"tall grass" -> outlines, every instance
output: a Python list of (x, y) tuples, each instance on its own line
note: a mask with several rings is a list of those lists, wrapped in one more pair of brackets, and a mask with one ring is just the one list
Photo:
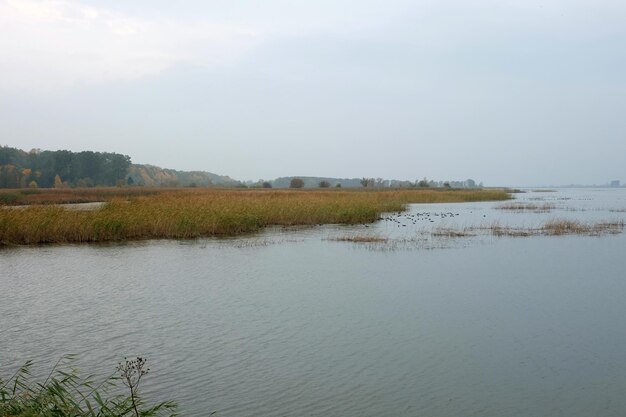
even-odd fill
[(502, 200), (509, 198), (509, 194), (503, 190), (394, 190), (390, 191), (286, 190), (162, 190), (152, 195), (137, 195), (126, 198), (111, 198), (102, 208), (92, 211), (70, 211), (55, 205), (36, 205), (21, 209), (0, 209), (0, 244), (27, 244), (129, 240), (156, 238), (193, 238), (203, 236), (235, 235), (255, 231), (267, 226), (274, 225), (352, 224), (373, 222), (384, 212), (404, 210), (407, 203), (427, 203)]
[(139, 394), (138, 390), (141, 378), (149, 371), (145, 367), (145, 359), (139, 358), (120, 363), (115, 373), (99, 382), (91, 375), (83, 377), (71, 366), (74, 358), (71, 354), (61, 358), (53, 368), (43, 382), (35, 382), (31, 374), (32, 361), (27, 362), (6, 380), (0, 379), (0, 417), (141, 417), (174, 416), (176, 405), (170, 401), (148, 406)]
[(109, 200), (113, 198), (129, 198), (134, 196), (147, 195), (154, 195), (167, 189), (152, 188), (144, 187), (97, 187), (95, 188), (70, 188), (48, 189), (0, 189), (0, 205), (24, 205), (78, 203), (99, 202)]

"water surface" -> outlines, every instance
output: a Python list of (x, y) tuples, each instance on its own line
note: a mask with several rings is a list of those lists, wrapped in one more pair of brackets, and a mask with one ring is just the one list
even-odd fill
[[(7, 375), (26, 359), (34, 359), (42, 372), (64, 353), (78, 353), (80, 367), (107, 375), (124, 356), (146, 355), (152, 369), (143, 391), (154, 400), (176, 399), (184, 416), (204, 416), (215, 410), (221, 416), (586, 416), (622, 416), (626, 410), (626, 310), (626, 235), (499, 238), (486, 234), (456, 239), (430, 237), (433, 227), (465, 227), (497, 221), (511, 225), (535, 226), (553, 217), (585, 220), (626, 219), (626, 189), (588, 189), (516, 195), (523, 201), (556, 205), (547, 213), (497, 211), (500, 203), (439, 204), (412, 206), (410, 212), (372, 225), (333, 226), (299, 229), (274, 229), (249, 237), (184, 241), (153, 241), (124, 244), (46, 246), (0, 250), (0, 374)], [(375, 234), (389, 238), (389, 242), (373, 245), (332, 241), (335, 236)]]

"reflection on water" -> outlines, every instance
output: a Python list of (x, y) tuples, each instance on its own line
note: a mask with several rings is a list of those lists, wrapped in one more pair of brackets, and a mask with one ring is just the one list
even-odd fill
[[(549, 212), (498, 210), (499, 203), (418, 205), (405, 214), (388, 214), (375, 225), (337, 226), (297, 229), (273, 229), (245, 238), (139, 242), (120, 245), (77, 245), (19, 248), (0, 251), (0, 371), (4, 376), (26, 359), (36, 359), (43, 369), (65, 353), (79, 353), (81, 366), (107, 375), (124, 355), (146, 355), (152, 370), (144, 388), (152, 399), (176, 399), (181, 405), (181, 415), (203, 416), (216, 409), (221, 416), (527, 416), (531, 415), (618, 416), (626, 409), (626, 328), (625, 235), (510, 238), (478, 233), (465, 237), (433, 236), (434, 227), (462, 229), (499, 222), (514, 227), (534, 227), (556, 217), (588, 222), (626, 218), (626, 190), (560, 190), (554, 193), (517, 194), (520, 203), (551, 204)], [(331, 240), (335, 236), (368, 235), (385, 237), (386, 241), (357, 243)]]

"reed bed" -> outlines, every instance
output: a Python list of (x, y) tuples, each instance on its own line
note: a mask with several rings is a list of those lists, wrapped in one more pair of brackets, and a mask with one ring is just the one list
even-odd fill
[(577, 235), (599, 236), (607, 234), (618, 234), (623, 232), (624, 228), (624, 221), (620, 219), (612, 220), (606, 220), (595, 222), (585, 222), (577, 220), (561, 219), (553, 219), (548, 221), (537, 227), (514, 227), (497, 222), (487, 225), (465, 227), (461, 229), (447, 228), (439, 228), (434, 230), (431, 234), (432, 236), (447, 237), (468, 237), (475, 236), (472, 231), (482, 231), (498, 237), (515, 237), (548, 236)]
[(574, 220), (556, 219), (547, 222), (543, 225), (542, 230), (543, 234), (556, 236), (560, 235), (577, 234), (595, 235), (612, 234), (617, 234), (622, 232), (624, 228), (624, 220), (617, 220), (603, 221), (592, 223), (586, 223)]
[(92, 242), (131, 240), (159, 238), (193, 238), (205, 236), (226, 236), (253, 232), (270, 225), (288, 226), (298, 225), (370, 223), (378, 219), (382, 212), (402, 211), (408, 203), (463, 202), (505, 200), (510, 196), (505, 190), (391, 190), (387, 191), (345, 190), (247, 190), (185, 189), (181, 190), (157, 190), (152, 194), (115, 195), (106, 198), (107, 204), (94, 211), (71, 211), (57, 205), (33, 205), (21, 210), (0, 209), (0, 243), (21, 245), (47, 243)]
[(544, 213), (549, 212), (557, 207), (553, 204), (547, 203), (540, 204), (528, 203), (515, 202), (511, 202), (496, 207), (496, 209), (502, 210), (513, 211), (517, 211), (521, 212), (530, 211), (537, 213)]
[(475, 235), (472, 228), (468, 227), (461, 228), (445, 227), (437, 227), (431, 232), (431, 236), (435, 237), (446, 238), (471, 237)]
[(97, 187), (93, 188), (70, 188), (48, 189), (0, 189), (0, 205), (37, 205), (60, 204), (73, 204), (108, 201), (114, 198), (129, 198), (137, 196), (147, 196), (154, 195), (165, 192), (170, 192), (185, 191), (182, 189), (171, 189), (140, 187)]
[(363, 235), (356, 235), (352, 236), (340, 236), (327, 239), (331, 241), (343, 242), (366, 243), (381, 243), (386, 242), (390, 239), (383, 237), (379, 236)]

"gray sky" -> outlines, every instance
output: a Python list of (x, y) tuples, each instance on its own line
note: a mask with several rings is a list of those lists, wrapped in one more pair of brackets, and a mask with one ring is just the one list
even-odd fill
[(360, 177), (459, 179), (472, 178), (490, 185), (604, 183), (612, 179), (626, 180), (626, 3), (622, 0), (507, 1), (415, 0), (382, 1), (362, 0), (166, 1), (64, 0), (58, 1), (0, 0), (0, 144), (24, 148), (114, 151), (130, 155), (134, 162), (186, 170), (206, 170), (240, 179), (267, 179), (287, 175)]

